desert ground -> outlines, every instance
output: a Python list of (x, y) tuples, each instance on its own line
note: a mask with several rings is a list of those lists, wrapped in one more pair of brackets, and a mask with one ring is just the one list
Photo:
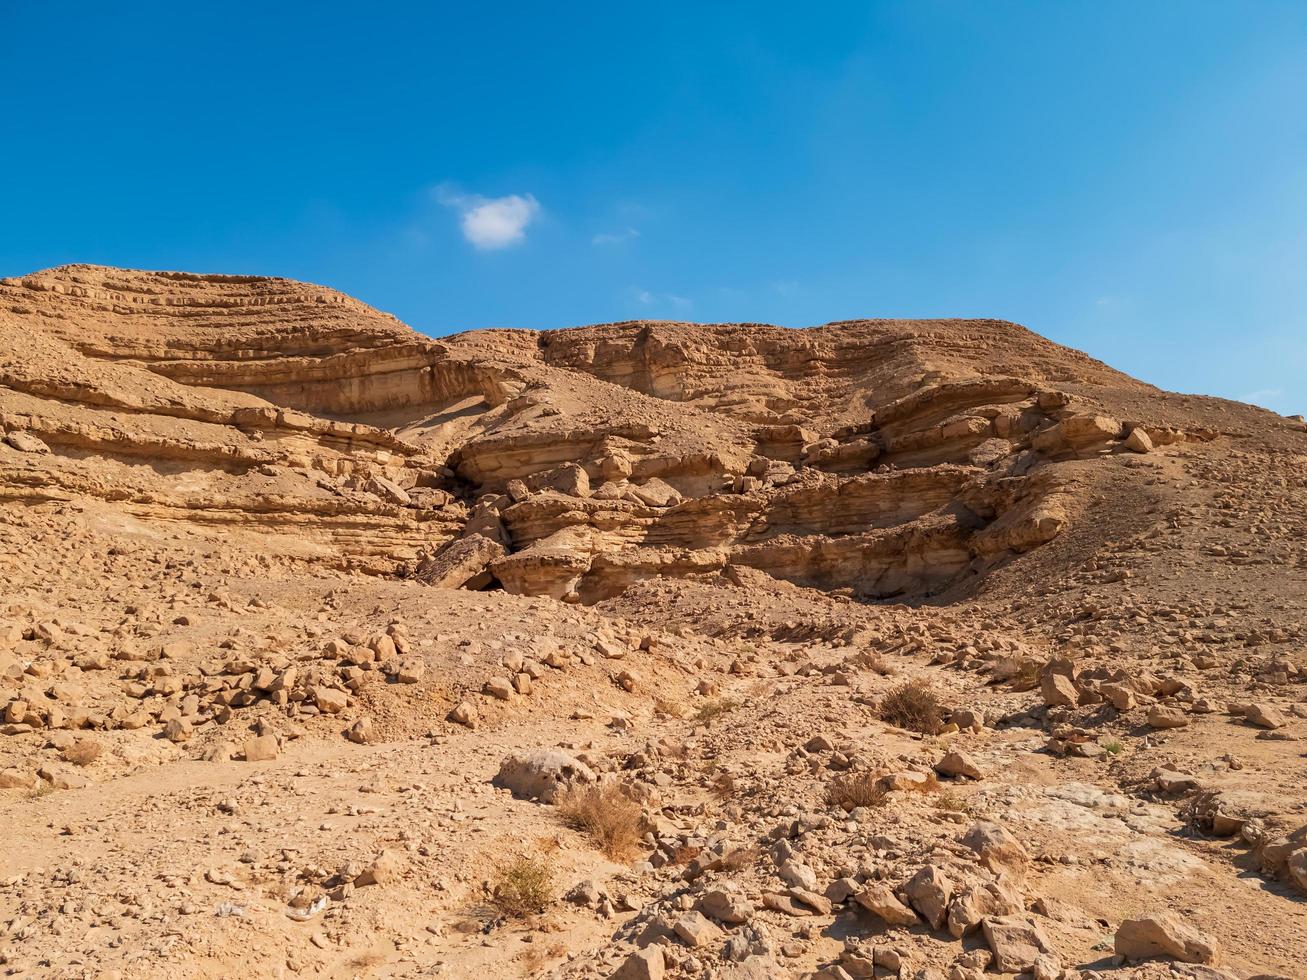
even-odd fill
[(0, 282), (0, 974), (67, 978), (464, 977), (979, 980), (983, 977), (1307, 979), (1307, 425), (1243, 403), (1164, 392), (1014, 324), (995, 320), (856, 320), (795, 331), (761, 324), (617, 323), (553, 331), (482, 330), (434, 340), (335, 290), (288, 280), (68, 266)]

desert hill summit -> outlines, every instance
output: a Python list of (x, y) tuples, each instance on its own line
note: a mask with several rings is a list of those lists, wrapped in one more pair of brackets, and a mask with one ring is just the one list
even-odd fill
[(1167, 396), (1010, 323), (982, 320), (865, 320), (798, 331), (753, 324), (623, 323), (556, 331), (474, 331), (436, 342), (340, 293), (285, 280), (70, 266), (0, 283), (5, 428), (37, 438), (57, 452), (39, 460), (19, 455), (0, 469), (0, 481), (45, 495), (73, 492), (118, 499), (132, 516), (257, 533), (267, 550), (317, 554), (340, 564), (385, 571), (416, 558), (415, 573), (447, 585), (497, 582), (510, 592), (587, 600), (614, 595), (635, 580), (748, 568), (800, 584), (869, 598), (932, 595), (1053, 538), (1069, 521), (1066, 482), (1042, 463), (1124, 450), (1132, 432), (1137, 445), (1209, 438), (1230, 426), (1272, 428), (1267, 413)]
[(1307, 426), (1228, 400), (1166, 393), (1010, 322), (982, 319), (866, 319), (809, 328), (637, 321), (546, 331), (492, 329), (432, 340), (343, 293), (293, 280), (71, 266), (0, 281), (0, 815), (23, 846), (0, 853), (0, 969), (22, 977), (235, 976), (882, 977), (976, 980), (988, 971), (1048, 978), (1303, 976), (1307, 847), (1301, 737), (1307, 730)]

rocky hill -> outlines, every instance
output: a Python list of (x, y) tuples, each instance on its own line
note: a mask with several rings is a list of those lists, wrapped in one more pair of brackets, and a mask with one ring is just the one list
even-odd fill
[[(433, 340), (337, 291), (287, 280), (69, 266), (0, 282), (0, 712), (0, 809), (24, 845), (0, 857), (0, 963), (14, 976), (378, 975), (976, 977), (988, 970), (1039, 976), (1301, 976), (1307, 872), (1307, 798), (1298, 739), (1307, 723), (1307, 426), (1246, 405), (1161, 391), (1013, 324), (994, 320), (856, 320), (796, 331), (759, 324), (619, 323), (554, 331), (484, 330)], [(532, 880), (540, 901), (513, 900)]]

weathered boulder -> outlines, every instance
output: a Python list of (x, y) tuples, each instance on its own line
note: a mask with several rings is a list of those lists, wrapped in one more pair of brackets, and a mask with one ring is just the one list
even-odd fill
[(651, 945), (646, 948), (633, 952), (616, 971), (610, 975), (610, 980), (662, 980), (665, 974), (665, 963), (663, 954), (659, 945)]
[(453, 542), (437, 554), (422, 560), (413, 575), (416, 579), (434, 587), (452, 589), (480, 589), (491, 583), (493, 577), (489, 569), (490, 565), (506, 556), (507, 551), (503, 544), (479, 533), (474, 533)]
[(1115, 934), (1114, 949), (1117, 954), (1134, 960), (1160, 957), (1178, 960), (1183, 962), (1205, 964), (1214, 962), (1217, 956), (1217, 945), (1215, 941), (1186, 923), (1176, 915), (1168, 912), (1123, 921)]
[(891, 926), (909, 926), (917, 924), (918, 918), (911, 908), (905, 906), (885, 883), (872, 881), (867, 883), (863, 889), (853, 897), (856, 902)]
[(10, 447), (20, 452), (39, 454), (48, 454), (50, 451), (47, 445), (39, 438), (25, 431), (17, 430), (6, 433), (4, 440)]
[(1004, 871), (1020, 874), (1024, 872), (1029, 860), (1028, 853), (1012, 834), (999, 824), (986, 821), (980, 821), (972, 825), (963, 837), (961, 843), (975, 852), (980, 862), (992, 872), (998, 875)]
[(1151, 727), (1161, 729), (1171, 729), (1184, 727), (1189, 724), (1189, 718), (1181, 709), (1169, 706), (1155, 705), (1148, 712), (1147, 721)]
[(541, 749), (525, 755), (511, 755), (504, 759), (493, 781), (494, 785), (509, 789), (515, 797), (553, 803), (571, 787), (593, 783), (596, 779), (594, 772), (577, 758), (559, 749)]
[(985, 939), (994, 955), (993, 968), (1000, 973), (1019, 973), (1032, 970), (1039, 956), (1052, 951), (1049, 942), (1038, 927), (1027, 921), (1015, 917), (993, 918), (984, 919), (982, 930)]
[(907, 883), (903, 889), (912, 907), (935, 929), (940, 929), (946, 920), (949, 904), (953, 891), (953, 883), (940, 869), (932, 865), (927, 865), (919, 870)]
[(970, 756), (960, 750), (954, 750), (947, 753), (933, 768), (941, 775), (952, 777), (965, 777), (971, 779), (978, 780), (983, 778), (983, 772)]

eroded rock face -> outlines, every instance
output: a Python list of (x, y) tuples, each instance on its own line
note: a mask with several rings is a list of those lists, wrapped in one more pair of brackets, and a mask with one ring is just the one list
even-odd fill
[(852, 321), (801, 331), (759, 325), (615, 324), (553, 332), (483, 331), (434, 342), (339, 292), (286, 280), (69, 266), (0, 282), (0, 328), (9, 354), (0, 368), (0, 422), (10, 452), (0, 453), (0, 483), (10, 495), (38, 501), (79, 494), (109, 502), (133, 520), (183, 527), (198, 535), (250, 534), (270, 552), (381, 572), (407, 571), (432, 584), (594, 602), (651, 577), (716, 577), (729, 567), (756, 569), (775, 579), (868, 599), (920, 599), (971, 585), (991, 569), (1052, 540), (1071, 526), (1080, 502), (1062, 468), (1085, 455), (1123, 452), (1183, 437), (1174, 430), (1109, 416), (1091, 398), (1059, 389), (1064, 380), (1139, 395), (1145, 387), (1083, 356), (1002, 321)]

